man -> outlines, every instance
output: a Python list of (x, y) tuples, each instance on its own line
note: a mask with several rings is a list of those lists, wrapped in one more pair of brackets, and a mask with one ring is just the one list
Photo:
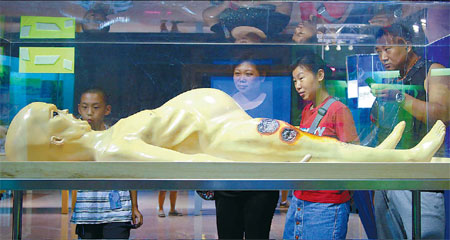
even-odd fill
[[(390, 131), (390, 127), (401, 121), (407, 122), (402, 140), (399, 144), (399, 148), (406, 149), (417, 144), (426, 133), (428, 127), (438, 120), (448, 123), (449, 119), (448, 105), (449, 101), (449, 76), (433, 76), (432, 70), (445, 67), (440, 64), (427, 61), (417, 54), (411, 46), (411, 33), (402, 25), (394, 24), (380, 30), (377, 36), (377, 45), (376, 50), (382, 63), (387, 71), (399, 71), (399, 77), (394, 82), (387, 84), (372, 84), (372, 93), (378, 98), (372, 110), (371, 118), (379, 127), (378, 134), (381, 139)], [(392, 238), (412, 238), (412, 203), (410, 191), (376, 191), (375, 196), (375, 215), (377, 222), (377, 237), (383, 239)], [(440, 239), (444, 238), (445, 218), (443, 191), (423, 191), (421, 195), (422, 217), (422, 238), (431, 238)], [(438, 155), (442, 153), (445, 147), (443, 147)]]

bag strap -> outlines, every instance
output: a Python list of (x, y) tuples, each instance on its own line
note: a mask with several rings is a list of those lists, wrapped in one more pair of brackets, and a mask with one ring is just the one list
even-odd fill
[(317, 128), (317, 127), (324, 116), (329, 108), (333, 103), (337, 101), (338, 100), (333, 97), (331, 98), (329, 98), (325, 104), (322, 107), (318, 109), (318, 112), (315, 118), (308, 131), (308, 133), (314, 134), (314, 133)]

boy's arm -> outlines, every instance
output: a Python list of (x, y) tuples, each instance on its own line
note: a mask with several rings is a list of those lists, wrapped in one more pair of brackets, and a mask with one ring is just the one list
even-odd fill
[(143, 223), (143, 217), (138, 208), (137, 197), (137, 191), (135, 190), (131, 191), (130, 190), (130, 194), (132, 205), (132, 221), (135, 226), (136, 224), (136, 228), (139, 228)]

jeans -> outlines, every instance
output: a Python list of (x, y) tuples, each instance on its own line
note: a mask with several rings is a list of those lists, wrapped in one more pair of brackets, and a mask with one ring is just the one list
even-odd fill
[(286, 221), (283, 235), (283, 239), (346, 239), (347, 227), (350, 210), (350, 205), (349, 201), (345, 203), (338, 204), (332, 203), (319, 203), (300, 200), (293, 195), (289, 209), (286, 215)]
[[(411, 191), (405, 190), (390, 190), (388, 191), (375, 191), (374, 199), (375, 207), (375, 213), (378, 239), (412, 239), (412, 195)], [(421, 192), (421, 239), (443, 239), (445, 230), (445, 217), (444, 194), (435, 192)]]

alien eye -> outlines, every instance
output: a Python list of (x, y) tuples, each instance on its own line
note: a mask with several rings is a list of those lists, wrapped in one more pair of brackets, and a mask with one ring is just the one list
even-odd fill
[(52, 117), (54, 117), (59, 115), (58, 112), (54, 111), (52, 111)]

